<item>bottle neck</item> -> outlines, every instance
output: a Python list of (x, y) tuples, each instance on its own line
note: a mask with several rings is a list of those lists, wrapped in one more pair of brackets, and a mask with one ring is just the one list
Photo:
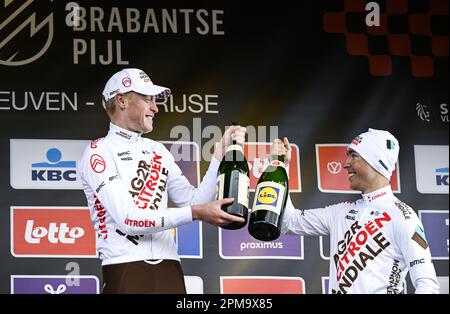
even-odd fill
[[(244, 152), (243, 145), (239, 144), (237, 141), (232, 139), (232, 140), (231, 144), (227, 147), (226, 152), (226, 153), (233, 152), (234, 155), (237, 152), (235, 151), (239, 151), (243, 154)], [(232, 123), (232, 127), (233, 126), (239, 125), (239, 123), (235, 121)]]
[(269, 163), (273, 166), (281, 166), (285, 168), (286, 168), (286, 165), (284, 161), (284, 155), (277, 155), (276, 158), (275, 158)]
[[(231, 125), (234, 126), (238, 126), (239, 124), (239, 122), (235, 121), (233, 121)], [(230, 145), (239, 145), (236, 140), (233, 140), (232, 138), (232, 144)]]
[(234, 140), (233, 143), (233, 144), (229, 146), (228, 147), (226, 151), (226, 153), (230, 152), (231, 151), (239, 151), (243, 153), (243, 148), (240, 144), (235, 142)]

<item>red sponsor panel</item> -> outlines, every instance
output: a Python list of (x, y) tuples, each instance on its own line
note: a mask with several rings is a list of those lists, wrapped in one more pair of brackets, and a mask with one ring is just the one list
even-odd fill
[(19, 257), (24, 257), (28, 256), (37, 257), (97, 257), (95, 233), (91, 222), (89, 209), (82, 207), (13, 207), (11, 209), (11, 251), (14, 256)]
[[(316, 158), (318, 177), (318, 187), (320, 191), (332, 193), (360, 193), (360, 191), (355, 191), (350, 189), (347, 170), (344, 167), (348, 155), (346, 155), (348, 144), (316, 144)], [(398, 163), (397, 163), (391, 178), (391, 185), (393, 192), (400, 193), (400, 183), (399, 178)]]
[(299, 277), (241, 277), (221, 277), (221, 293), (224, 294), (305, 294), (305, 284), (303, 278)]
[[(261, 175), (268, 165), (269, 163), (271, 143), (260, 143), (250, 142), (245, 144), (244, 151), (245, 156), (249, 165), (250, 175), (250, 190), (254, 191)], [(301, 179), (299, 157), (299, 150), (298, 146), (294, 144), (290, 144), (292, 151), (291, 160), (289, 164), (289, 192), (301, 192)]]

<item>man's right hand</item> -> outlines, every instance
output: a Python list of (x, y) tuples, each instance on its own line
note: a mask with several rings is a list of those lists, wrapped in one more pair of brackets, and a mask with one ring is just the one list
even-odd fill
[(230, 204), (233, 202), (233, 198), (227, 198), (220, 200), (214, 201), (210, 203), (199, 205), (192, 205), (192, 214), (193, 220), (200, 220), (207, 223), (217, 226), (221, 226), (229, 224), (233, 222), (242, 222), (246, 221), (242, 218), (228, 214), (221, 209), (221, 206), (225, 204)]
[(233, 139), (238, 144), (242, 146), (245, 144), (246, 128), (238, 125), (232, 125), (227, 128), (223, 136), (219, 142), (215, 144), (215, 149), (214, 156), (217, 160), (221, 161), (225, 154), (227, 147), (232, 144)]
[(271, 157), (273, 160), (276, 156), (280, 155), (284, 155), (284, 160), (287, 167), (291, 159), (291, 154), (292, 150), (291, 148), (287, 137), (283, 137), (283, 141), (280, 139), (275, 139), (271, 146)]

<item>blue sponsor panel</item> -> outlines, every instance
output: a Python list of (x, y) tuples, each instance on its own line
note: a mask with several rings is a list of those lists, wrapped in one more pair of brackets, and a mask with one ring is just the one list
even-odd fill
[[(180, 168), (183, 174), (193, 186), (198, 187), (200, 180), (200, 168), (199, 161), (200, 159), (198, 146), (195, 142), (167, 141), (162, 142), (174, 157), (176, 163)], [(202, 258), (202, 225), (200, 221), (195, 221), (189, 224), (181, 226), (173, 230), (174, 239), (178, 247), (178, 253), (181, 258)]]
[(433, 259), (440, 260), (448, 260), (449, 254), (449, 211), (443, 210), (419, 210), (419, 216), (423, 224), (425, 230), (426, 236), (431, 253)]
[(195, 222), (178, 227), (175, 233), (175, 238), (177, 243), (178, 249), (178, 253), (181, 258), (202, 258), (202, 245), (201, 222), (197, 221), (193, 221)]

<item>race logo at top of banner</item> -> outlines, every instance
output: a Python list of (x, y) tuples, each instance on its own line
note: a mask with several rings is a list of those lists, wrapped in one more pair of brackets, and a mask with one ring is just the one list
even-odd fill
[[(25, 1), (11, 0), (0, 1), (0, 65), (13, 66), (20, 66), (28, 64), (38, 59), (46, 53), (52, 43), (54, 30), (53, 9), (53, 0), (47, 0), (37, 1), (29, 0)], [(22, 40), (25, 36), (26, 40)]]

